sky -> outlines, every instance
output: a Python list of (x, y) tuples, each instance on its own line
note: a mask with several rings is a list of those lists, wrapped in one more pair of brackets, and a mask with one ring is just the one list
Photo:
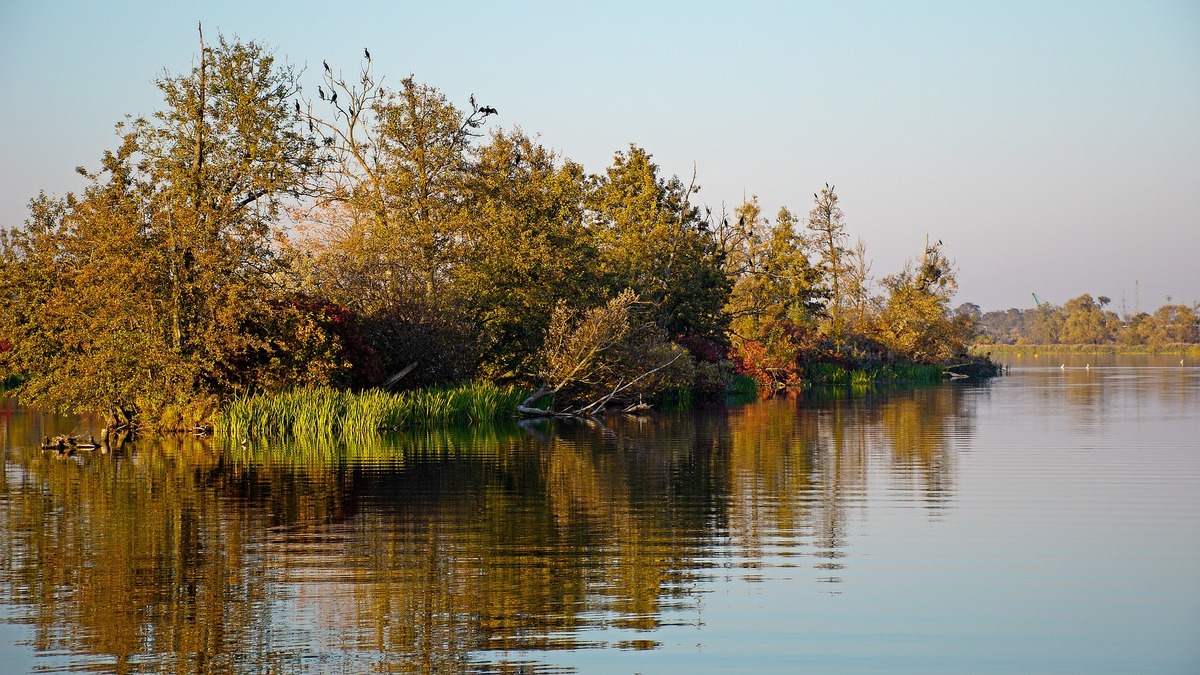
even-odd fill
[(188, 71), (198, 47), (197, 21), (210, 41), (218, 34), (262, 42), (303, 71), (301, 82), (315, 89), (323, 61), (356, 73), (364, 46), (371, 50), (375, 72), (394, 84), (411, 73), (465, 108), (470, 95), (500, 111), (492, 125), (521, 128), (596, 174), (632, 143), (649, 150), (664, 174), (699, 178), (695, 202), (730, 211), (753, 194), (772, 217), (781, 205), (804, 215), (824, 183), (835, 185), (851, 239), (864, 239), (876, 281), (920, 254), (926, 236), (942, 241), (959, 270), (958, 302), (974, 302), (986, 310), (1033, 306), (1032, 294), (1057, 305), (1084, 293), (1111, 298), (1114, 309), (1151, 311), (1165, 302), (1200, 303), (1200, 1), (820, 2), (400, 2), (75, 2), (0, 0), (0, 226), (23, 224), (28, 200), (42, 190), (59, 195), (84, 187), (74, 167), (97, 168), (103, 151), (117, 147), (113, 127), (127, 114), (148, 115), (162, 106), (155, 78)]

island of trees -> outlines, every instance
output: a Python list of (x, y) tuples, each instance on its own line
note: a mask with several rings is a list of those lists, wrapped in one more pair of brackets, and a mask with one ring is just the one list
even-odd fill
[(648, 151), (635, 145), (616, 151), (611, 165), (594, 174), (517, 128), (498, 128), (498, 110), (472, 97), (461, 105), (410, 76), (389, 84), (373, 70), (368, 52), (347, 69), (322, 63), (319, 86), (300, 88), (300, 74), (258, 43), (220, 39), (202, 47), (190, 72), (161, 77), (162, 109), (147, 117), (128, 117), (117, 126), (118, 140), (94, 169), (78, 168), (88, 183), (81, 193), (33, 198), (25, 225), (5, 230), (0, 241), (0, 374), (19, 376), (22, 400), (49, 409), (103, 414), (113, 424), (177, 430), (211, 418), (237, 397), (315, 387), (343, 390), (406, 389), (484, 381), (522, 389), (522, 410), (591, 413), (616, 403), (630, 405), (684, 392), (696, 398), (723, 396), (733, 374), (753, 378), (764, 392), (802, 385), (836, 369), (894, 373), (911, 364), (954, 365), (964, 360), (977, 317), (949, 310), (956, 272), (941, 243), (914, 242), (914, 257), (904, 268), (874, 284), (864, 242), (851, 243), (834, 186), (820, 187), (806, 216), (785, 208), (768, 216), (753, 197), (730, 210), (697, 203), (697, 181), (664, 176)]

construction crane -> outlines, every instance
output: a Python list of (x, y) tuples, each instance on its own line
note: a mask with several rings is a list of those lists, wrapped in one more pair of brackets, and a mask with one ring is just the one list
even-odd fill
[(1041, 307), (1042, 303), (1039, 299), (1036, 293), (1032, 293), (1032, 296), (1035, 302), (1035, 305), (1039, 308)]

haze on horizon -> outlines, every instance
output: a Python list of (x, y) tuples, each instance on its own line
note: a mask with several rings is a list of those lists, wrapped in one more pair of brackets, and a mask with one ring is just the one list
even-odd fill
[(771, 217), (781, 204), (807, 214), (815, 191), (827, 182), (837, 186), (851, 236), (865, 239), (876, 279), (899, 269), (905, 258), (919, 254), (926, 235), (943, 240), (959, 268), (959, 302), (975, 302), (986, 310), (1033, 306), (1031, 292), (1056, 305), (1084, 292), (1111, 297), (1114, 309), (1151, 310), (1165, 302), (1200, 303), (1200, 15), (1196, 2), (1020, 2), (970, 5), (953, 2), (769, 3), (610, 3), (601, 8), (534, 3), (362, 4), (351, 12), (312, 2), (263, 5), (220, 1), (197, 8), (164, 3), (6, 3), (0, 11), (0, 78), (3, 163), (0, 167), (0, 226), (19, 226), (26, 216), (25, 203), (41, 189), (57, 195), (83, 187), (74, 166), (97, 168), (102, 151), (116, 147), (113, 126), (127, 114), (147, 116), (162, 105), (154, 78), (187, 70), (198, 47), (196, 29), (265, 42), (282, 58), (307, 70), (302, 80), (315, 89), (322, 58), (347, 71), (357, 70), (363, 46), (371, 48), (376, 70), (393, 83), (411, 72), (464, 107), (470, 94), (501, 111), (492, 126), (519, 126), (596, 173), (605, 170), (615, 152), (634, 142), (651, 152), (665, 173), (689, 179), (694, 165), (703, 189), (696, 201), (731, 211), (745, 197), (756, 194)]

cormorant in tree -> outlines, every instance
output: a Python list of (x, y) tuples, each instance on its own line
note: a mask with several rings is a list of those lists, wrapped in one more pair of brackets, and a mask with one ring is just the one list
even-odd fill
[(347, 116), (349, 117), (353, 117), (355, 112), (353, 107), (352, 105), (348, 107), (347, 112)]
[(332, 73), (331, 68), (327, 62), (327, 61), (323, 60), (324, 70), (330, 73)]
[(331, 91), (330, 102), (336, 105), (337, 95), (336, 91), (332, 92)]
[(743, 215), (739, 217), (738, 225), (739, 229), (744, 228), (745, 224), (745, 220), (744, 215)]
[(294, 102), (295, 111), (298, 115), (299, 114), (301, 110), (300, 105), (298, 100)]
[(321, 100), (325, 100), (325, 95), (323, 91), (319, 86), (318, 88), (318, 93), (319, 97)]
[(469, 96), (469, 101), (474, 111), (478, 109), (475, 97), (473, 93)]
[(371, 57), (370, 53), (367, 48), (364, 47), (364, 54), (367, 61), (371, 61)]
[(314, 132), (314, 127), (313, 123), (310, 118), (309, 122), (308, 120), (308, 125), (310, 133)]
[(494, 107), (488, 106), (484, 106), (479, 110), (486, 115), (498, 114), (498, 111)]

